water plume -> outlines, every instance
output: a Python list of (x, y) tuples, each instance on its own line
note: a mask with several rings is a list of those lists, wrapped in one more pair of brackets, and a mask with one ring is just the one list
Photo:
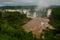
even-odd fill
[(47, 10), (45, 9), (53, 5), (59, 5), (58, 1), (60, 0), (39, 0), (37, 3), (37, 8), (35, 9), (37, 12), (37, 16), (43, 17), (46, 16), (46, 12)]

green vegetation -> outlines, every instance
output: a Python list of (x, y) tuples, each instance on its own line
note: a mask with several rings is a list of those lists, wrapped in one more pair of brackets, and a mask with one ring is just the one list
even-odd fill
[(60, 7), (55, 7), (57, 8), (53, 8), (52, 15), (50, 17), (50, 22), (48, 22), (56, 28), (57, 29), (53, 30), (53, 32), (52, 32), (55, 38), (55, 40), (60, 40)]
[(0, 12), (0, 18), (1, 16), (0, 21), (0, 40), (38, 40), (35, 36), (34, 38), (31, 32), (28, 33), (24, 32), (21, 26), (26, 23), (26, 22), (30, 20), (30, 18), (27, 18), (25, 14), (21, 14), (17, 12), (11, 13), (13, 12)]
[[(53, 8), (52, 14), (50, 18), (50, 22), (48, 22), (56, 28), (57, 29), (53, 30), (47, 28), (46, 30), (42, 30), (44, 31), (41, 35), (39, 39), (37, 38), (35, 37), (37, 36), (33, 36), (32, 33), (33, 32), (26, 33), (28, 32), (23, 31), (24, 29), (23, 30), (22, 25), (29, 21), (30, 20), (32, 19), (28, 18), (27, 18), (25, 14), (22, 14), (18, 12), (0, 12), (0, 40), (60, 40), (60, 8)], [(42, 39), (43, 34), (44, 36)]]

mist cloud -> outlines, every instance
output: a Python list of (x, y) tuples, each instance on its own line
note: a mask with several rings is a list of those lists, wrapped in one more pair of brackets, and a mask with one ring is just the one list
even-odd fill
[(43, 10), (42, 8), (46, 8), (52, 5), (60, 5), (60, 0), (39, 0), (37, 4), (37, 6), (36, 10), (38, 10), (42, 9)]

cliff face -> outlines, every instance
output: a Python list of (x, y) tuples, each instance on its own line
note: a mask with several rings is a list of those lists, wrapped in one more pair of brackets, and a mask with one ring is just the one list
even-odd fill
[(52, 25), (51, 25), (47, 22), (49, 22), (49, 19), (47, 18), (43, 18), (37, 17), (39, 18), (35, 18), (30, 21), (24, 25), (23, 24), (24, 31), (28, 32), (32, 31), (32, 33), (38, 37), (43, 31), (45, 29), (48, 27), (48, 28), (53, 29)]

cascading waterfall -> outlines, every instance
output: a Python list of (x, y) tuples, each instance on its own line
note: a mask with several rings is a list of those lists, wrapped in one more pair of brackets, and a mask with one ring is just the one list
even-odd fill
[(47, 9), (45, 8), (41, 10), (38, 10), (37, 13), (37, 17), (46, 17), (47, 15), (46, 16), (47, 12)]

